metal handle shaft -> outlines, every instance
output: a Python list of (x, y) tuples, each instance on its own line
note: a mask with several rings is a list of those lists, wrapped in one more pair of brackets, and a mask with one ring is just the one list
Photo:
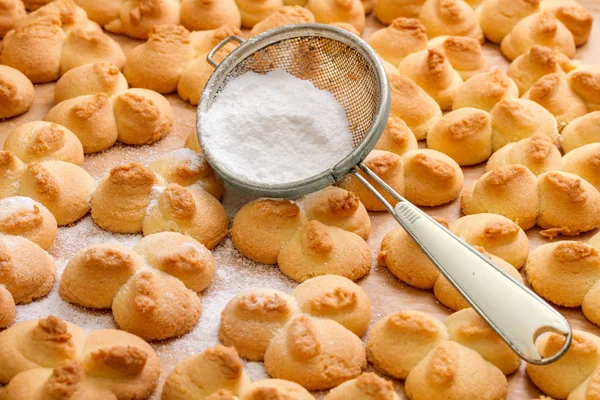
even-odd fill
[(218, 63), (214, 60), (213, 59), (214, 55), (223, 47), (229, 43), (229, 42), (234, 41), (238, 42), (240, 45), (244, 43), (246, 41), (240, 37), (236, 35), (232, 35), (224, 39), (218, 44), (208, 53), (207, 58), (207, 62), (216, 69), (218, 67)]

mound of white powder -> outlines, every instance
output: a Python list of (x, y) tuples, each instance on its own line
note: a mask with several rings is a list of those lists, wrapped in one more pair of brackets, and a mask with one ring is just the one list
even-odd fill
[(202, 140), (205, 150), (234, 173), (254, 182), (266, 184), (287, 183), (309, 178), (334, 166), (352, 151), (352, 142), (345, 111), (330, 92), (316, 88), (311, 82), (297, 78), (283, 70), (276, 70), (264, 76), (250, 71), (230, 81), (219, 94), (209, 111), (204, 115), (202, 129)]

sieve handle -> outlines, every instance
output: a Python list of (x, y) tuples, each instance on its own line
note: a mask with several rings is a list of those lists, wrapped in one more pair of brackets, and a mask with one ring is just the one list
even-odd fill
[(229, 42), (234, 41), (238, 42), (240, 45), (244, 43), (246, 41), (240, 37), (236, 35), (232, 35), (224, 39), (218, 44), (208, 53), (207, 58), (207, 62), (216, 69), (218, 66), (218, 64), (213, 58), (218, 51), (223, 47), (229, 43)]
[[(381, 201), (432, 262), (477, 312), (510, 347), (516, 354), (529, 363), (543, 365), (557, 361), (568, 349), (572, 339), (571, 327), (565, 318), (538, 296), (463, 240), (438, 223), (417, 207), (405, 200), (361, 162), (358, 167), (398, 201), (394, 209), (383, 197), (356, 169), (353, 174)], [(535, 340), (541, 334), (550, 331), (564, 335), (566, 339), (562, 350), (549, 357), (541, 357), (535, 346)]]

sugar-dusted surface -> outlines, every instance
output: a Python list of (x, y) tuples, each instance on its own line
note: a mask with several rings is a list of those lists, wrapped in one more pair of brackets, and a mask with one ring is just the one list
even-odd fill
[[(276, 267), (256, 264), (240, 256), (233, 248), (228, 237), (213, 252), (217, 265), (216, 279), (203, 294), (203, 314), (199, 323), (191, 333), (175, 339), (153, 344), (160, 356), (162, 369), (161, 383), (176, 364), (186, 358), (216, 344), (220, 312), (226, 303), (235, 295), (244, 289), (265, 287), (279, 289), (290, 292), (296, 285), (283, 276)], [(135, 147), (119, 144), (102, 153), (86, 156), (84, 168), (98, 179), (116, 165), (132, 161), (148, 164), (165, 152), (182, 147), (187, 135), (195, 130), (195, 108), (183, 102), (175, 95), (168, 96), (172, 106), (175, 120), (173, 130), (166, 138), (150, 146)], [(386, 268), (376, 266), (375, 262), (369, 275), (359, 282), (370, 297), (373, 304), (373, 323), (384, 315), (403, 309), (415, 309), (432, 313), (443, 319), (451, 312), (436, 302), (431, 292), (414, 289), (403, 284), (393, 277)], [(17, 320), (22, 321), (42, 317), (53, 314), (82, 326), (87, 331), (103, 328), (114, 328), (115, 324), (110, 311), (93, 312), (64, 302), (57, 293), (60, 276), (50, 295), (29, 305), (17, 306)], [(93, 224), (92, 219), (88, 216), (72, 226), (59, 229), (57, 241), (52, 253), (61, 272), (73, 253), (89, 244), (116, 241), (132, 247), (139, 239), (141, 235), (115, 235), (102, 230)], [(52, 105), (54, 84), (36, 85), (36, 97), (32, 110), (23, 116), (0, 123), (0, 146), (12, 129), (21, 124), (30, 121), (41, 120)], [(529, 381), (523, 368), (509, 377), (509, 399), (529, 400), (537, 397), (540, 393)], [(373, 230), (369, 239), (374, 261), (383, 235), (397, 226), (391, 215), (372, 213)], [(600, 41), (600, 23), (596, 20), (592, 42), (578, 50), (577, 58), (589, 63), (599, 63)], [(586, 320), (580, 310), (559, 308), (575, 328), (600, 334), (600, 329)], [(224, 203), (231, 218), (250, 198), (228, 189), (224, 196)], [(459, 201), (455, 201), (451, 205), (425, 210), (432, 215), (442, 216), (453, 220), (460, 217)], [(486, 45), (485, 49), (486, 55), (494, 66), (505, 68), (508, 64), (501, 56), (496, 46)], [(246, 363), (246, 369), (253, 379), (266, 378), (262, 363)], [(483, 174), (484, 165), (464, 169), (466, 186)], [(532, 248), (545, 242), (536, 228), (527, 232)], [(600, 17), (600, 0), (582, 2), (596, 17)], [(140, 42), (114, 35), (126, 52)], [(380, 26), (370, 16), (365, 37)], [(153, 396), (153, 400), (160, 399), (160, 387)], [(569, 239), (587, 240), (591, 233), (577, 238)], [(402, 389), (398, 384), (399, 397), (405, 399)]]

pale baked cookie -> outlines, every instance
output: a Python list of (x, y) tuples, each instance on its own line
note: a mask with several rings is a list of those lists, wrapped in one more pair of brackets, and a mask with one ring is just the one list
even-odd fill
[(538, 134), (548, 136), (554, 142), (559, 136), (556, 119), (550, 112), (537, 103), (530, 100), (522, 99), (508, 99), (501, 101), (494, 106), (490, 112), (492, 119), (493, 134), (492, 139), (493, 150), (496, 151), (507, 144), (513, 142), (517, 142), (521, 140)]
[(29, 197), (43, 204), (55, 217), (59, 226), (66, 225), (76, 221), (85, 215), (90, 209), (91, 198), (96, 182), (84, 169), (76, 165), (60, 161), (43, 161), (28, 164), (21, 179), (19, 189), (19, 195)]
[(16, 308), (14, 300), (11, 294), (4, 285), (0, 285), (0, 328), (5, 328), (11, 325), (15, 318), (16, 312)]
[(448, 340), (448, 333), (444, 324), (438, 319), (424, 312), (406, 310), (385, 316), (376, 323), (371, 330), (367, 346), (369, 360), (377, 370), (397, 379), (406, 379), (412, 369), (433, 349), (441, 342)]
[(159, 178), (149, 169), (138, 163), (130, 163), (115, 167), (99, 181), (91, 200), (91, 214), (94, 222), (102, 228), (112, 232), (127, 233), (137, 233), (142, 231), (142, 223), (146, 214), (147, 208), (153, 195), (152, 190), (154, 186), (160, 184)]
[(563, 167), (565, 171), (579, 176), (589, 182), (598, 190), (600, 190), (600, 177), (597, 172), (600, 165), (600, 143), (592, 143), (578, 148), (566, 154), (563, 158)]
[(521, 364), (521, 360), (509, 347), (472, 308), (467, 308), (452, 314), (444, 322), (448, 330), (449, 335), (449, 339), (462, 345), (471, 348), (481, 355), (484, 359), (492, 364), (502, 371), (506, 375), (511, 374), (517, 370)]
[(600, 66), (582, 66), (568, 73), (567, 80), (571, 88), (584, 100), (589, 111), (600, 111)]
[(228, 346), (233, 346), (242, 357), (250, 360), (259, 361), (263, 360), (265, 352), (274, 335), (296, 314), (300, 312), (295, 299), (285, 293), (269, 289), (254, 289), (239, 294), (227, 303), (221, 314), (221, 319), (219, 331), (219, 338), (222, 343)]
[(154, 26), (173, 24), (179, 24), (181, 20), (181, 2), (178, 0), (155, 0), (151, 1), (145, 0), (126, 0), (122, 3), (118, 18), (111, 21), (104, 26), (106, 30), (113, 33), (126, 35), (132, 38), (139, 39), (147, 39)]
[(123, 143), (133, 145), (137, 145), (150, 144), (161, 139), (169, 133), (173, 123), (173, 119), (171, 107), (167, 99), (158, 93), (147, 89), (130, 89), (124, 92), (116, 94), (113, 99), (115, 119), (118, 133), (118, 140)]
[[(387, 233), (382, 241), (380, 251), (378, 255), (377, 260), (380, 265), (386, 266), (395, 277), (411, 286), (421, 289), (432, 289), (440, 273), (438, 269), (434, 266), (426, 255), (402, 227), (398, 227)], [(437, 222), (448, 228), (448, 221), (436, 218)]]
[(0, 233), (25, 237), (38, 245), (45, 250), (49, 250), (53, 245), (55, 241), (57, 233), (57, 223), (55, 218), (45, 206), (27, 197), (14, 196), (0, 199)]
[(417, 140), (422, 140), (426, 138), (431, 128), (442, 116), (442, 112), (438, 103), (420, 87), (409, 78), (402, 76), (393, 76), (388, 78), (390, 82), (391, 96), (391, 110), (390, 117), (396, 117), (402, 119), (411, 130)]
[(436, 48), (442, 50), (448, 60), (455, 70), (460, 74), (461, 78), (465, 81), (475, 75), (489, 70), (490, 65), (483, 53), (481, 43), (477, 39), (467, 36), (439, 36), (428, 41), (428, 48)]
[(25, 170), (26, 166), (21, 160), (12, 153), (7, 151), (0, 151), (0, 198), (10, 197), (18, 195), (20, 180)]
[(366, 367), (367, 362), (365, 347), (358, 337), (338, 323), (330, 320), (313, 318), (305, 315), (299, 315), (290, 320), (273, 338), (265, 354), (265, 367), (269, 375), (275, 378), (289, 380), (297, 383), (309, 390), (326, 390), (334, 387), (361, 374)]
[[(598, 280), (587, 292), (583, 298), (581, 306), (582, 311), (585, 317), (590, 321), (595, 324), (600, 326), (600, 309), (598, 305), (600, 301), (600, 280)], [(587, 243), (593, 246), (595, 246), (594, 242), (594, 237)]]
[(194, 59), (196, 54), (190, 38), (190, 32), (181, 25), (160, 25), (152, 27), (149, 33), (148, 41), (134, 48), (129, 54), (125, 63), (124, 74), (128, 81), (132, 86), (150, 89), (162, 93), (169, 93), (175, 91), (181, 74), (185, 65)]
[(215, 29), (202, 31), (194, 31), (190, 32), (190, 39), (196, 53), (196, 57), (204, 55), (211, 51), (211, 50), (223, 40), (230, 36), (236, 35), (242, 37), (243, 35), (242, 31), (237, 26), (231, 25), (224, 25)]
[(463, 1), (459, 0), (426, 0), (419, 12), (418, 17), (426, 28), (428, 37), (431, 38), (447, 35), (456, 36), (467, 36), (472, 37), (483, 43), (485, 39), (474, 10), (470, 5)]
[(24, 304), (29, 303), (38, 298), (45, 296), (52, 288), (54, 284), (56, 273), (56, 265), (54, 259), (38, 245), (31, 241), (23, 237), (0, 234), (0, 263), (3, 273), (0, 278), (0, 282), (13, 297), (15, 304)]
[(299, 228), (307, 222), (306, 213), (298, 204), (286, 199), (256, 199), (243, 206), (235, 216), (231, 230), (231, 234), (234, 247), (244, 256), (254, 261), (266, 264), (275, 264), (280, 251), (285, 244), (289, 241)]
[(170, 152), (162, 156), (151, 163), (149, 167), (152, 171), (163, 178), (168, 183), (175, 183), (184, 186), (198, 185), (219, 200), (224, 192), (224, 184), (216, 175), (204, 157), (196, 152), (186, 148), (181, 148)]
[(279, 379), (266, 379), (268, 380), (257, 381), (249, 385), (246, 390), (242, 393), (240, 400), (257, 400), (274, 398), (275, 399), (311, 400), (315, 399), (307, 390), (298, 384), (293, 382)]
[(250, 37), (251, 37), (275, 28), (287, 25), (306, 23), (314, 23), (315, 21), (314, 15), (306, 8), (297, 5), (295, 6), (284, 6), (275, 11), (261, 21), (254, 25), (250, 32)]
[(104, 93), (110, 96), (128, 89), (127, 81), (116, 65), (109, 61), (101, 61), (95, 63), (83, 65), (75, 68), (67, 72), (57, 81), (54, 91), (54, 99), (55, 103), (59, 103), (65, 100), (85, 95), (90, 95), (100, 93)]
[(389, 117), (385, 128), (374, 148), (377, 150), (383, 150), (400, 155), (401, 155), (409, 151), (418, 149), (418, 143), (416, 138), (406, 123), (400, 118), (393, 115)]
[(282, 273), (291, 279), (301, 282), (316, 276), (333, 274), (343, 276), (354, 281), (359, 279), (368, 274), (371, 267), (371, 258), (369, 246), (361, 237), (355, 234), (333, 226), (324, 225), (316, 220), (312, 220), (299, 229), (294, 235), (283, 247), (278, 255), (277, 262)]
[(300, 204), (305, 212), (308, 220), (317, 220), (322, 223), (328, 225), (335, 226), (354, 233), (366, 240), (370, 234), (371, 228), (371, 222), (369, 216), (365, 207), (357, 196), (353, 193), (339, 187), (331, 186), (316, 192), (305, 196), (300, 200)]
[(587, 42), (591, 33), (593, 21), (593, 17), (588, 10), (575, 0), (545, 0), (540, 3), (540, 8), (551, 12), (572, 32), (576, 46), (581, 46)]
[(473, 246), (481, 246), (487, 252), (501, 258), (511, 264), (517, 269), (521, 268), (526, 261), (529, 251), (529, 241), (524, 231), (514, 222), (503, 216), (489, 213), (481, 213), (462, 217), (450, 224), (450, 229), (456, 234)]
[[(241, 15), (241, 23), (243, 28), (252, 28), (257, 24), (262, 21), (282, 7), (284, 6), (283, 0), (236, 0), (236, 3)], [(310, 4), (306, 6), (310, 8)]]
[(400, 74), (397, 68), (393, 65), (387, 61), (380, 57), (381, 60), (383, 64), (388, 79), (393, 76), (398, 77), (396, 76), (400, 76)]
[[(474, 165), (486, 161), (492, 153), (492, 122), (491, 115), (487, 112), (478, 108), (465, 107), (451, 112), (443, 116), (441, 120), (432, 128), (427, 138), (427, 148), (439, 151), (449, 156), (461, 166)], [(483, 74), (478, 75), (470, 80), (474, 80)], [(469, 81), (463, 85), (469, 84)]]
[(360, 337), (367, 331), (372, 314), (370, 300), (362, 288), (347, 278), (334, 275), (324, 275), (307, 280), (298, 286), (293, 292), (293, 297), (298, 301), (300, 308), (303, 312), (317, 317), (330, 319), (336, 321)]
[(485, 0), (478, 10), (478, 19), (486, 38), (494, 43), (500, 44), (504, 38), (508, 35), (516, 24), (525, 17), (539, 11), (540, 7), (540, 0)]
[(23, 2), (20, 0), (2, 0), (0, 3), (0, 8), (2, 9), (2, 13), (0, 16), (0, 38), (4, 36), (8, 32), (14, 28), (16, 22), (17, 22), (26, 16), (26, 11)]
[(528, 90), (543, 76), (555, 73), (561, 73), (562, 69), (553, 50), (543, 46), (535, 45), (525, 53), (516, 58), (508, 67), (507, 74), (517, 85), (519, 89), (519, 95), (523, 95)]
[(27, 112), (31, 107), (33, 103), (35, 92), (34, 86), (28, 78), (21, 72), (17, 69), (4, 65), (0, 65), (0, 119), (10, 118)]
[[(232, 396), (241, 394), (249, 388), (251, 382), (243, 368), (242, 362), (234, 349), (220, 345), (216, 345), (199, 354), (186, 359), (177, 365), (173, 371), (169, 374), (165, 382), (162, 395), (162, 400), (188, 400), (192, 396), (199, 399), (223, 400), (238, 398)], [(212, 394), (225, 393), (226, 390), (232, 397), (220, 397)]]
[(312, 12), (315, 18), (318, 23), (325, 23), (344, 22), (353, 25), (359, 33), (362, 33), (365, 27), (365, 15), (364, 8), (360, 0), (309, 0), (306, 6), (308, 10)]
[(442, 110), (447, 110), (452, 108), (453, 97), (457, 89), (463, 82), (458, 72), (454, 69), (441, 50), (437, 49), (429, 49), (410, 54), (404, 58), (398, 67), (399, 73), (411, 79), (436, 101)]
[(432, 207), (448, 203), (456, 199), (459, 195), (464, 183), (464, 176), (460, 167), (453, 159), (446, 155), (435, 150), (429, 149), (420, 149), (405, 153), (402, 157), (404, 162), (405, 178), (405, 198), (415, 205)]
[(146, 267), (142, 267), (121, 287), (113, 299), (112, 308), (114, 319), (121, 329), (135, 334), (147, 341), (165, 339), (182, 335), (192, 330), (199, 320), (202, 313), (202, 308), (199, 296), (193, 291), (187, 288), (179, 279), (161, 271)]
[(401, 62), (403, 58), (412, 53), (426, 49), (428, 40), (426, 30), (422, 23), (418, 19), (406, 18), (395, 18), (389, 26), (376, 31), (369, 37), (368, 44), (384, 59), (396, 67)]
[(229, 25), (239, 28), (241, 27), (241, 15), (235, 0), (181, 0), (181, 21), (184, 26), (191, 31), (197, 31), (217, 29), (225, 25)]
[(108, 243), (88, 246), (77, 253), (71, 258), (64, 269), (61, 280), (59, 294), (65, 301), (88, 308), (99, 309), (110, 309), (114, 298), (121, 287), (145, 264), (143, 258), (133, 250), (117, 243)]
[[(466, 300), (443, 275), (440, 275), (436, 281), (434, 287), (434, 295), (438, 301), (447, 307), (455, 311), (471, 307), (471, 306)], [(523, 284), (523, 280), (517, 269), (507, 262), (500, 258), (492, 254), (486, 253), (484, 249), (480, 247), (475, 247), (486, 256), (494, 263), (518, 281)]]
[(506, 399), (508, 390), (507, 380), (500, 370), (485, 360), (476, 352), (455, 342), (448, 341), (440, 344), (433, 350), (414, 367), (405, 382), (405, 390), (408, 396), (412, 400), (444, 399), (449, 400), (477, 399), (486, 400), (501, 400)]
[(502, 54), (510, 60), (513, 60), (530, 50), (535, 45), (542, 45), (564, 54), (569, 58), (573, 58), (575, 54), (575, 42), (572, 34), (561, 21), (556, 18), (553, 13), (546, 11), (542, 11), (528, 16), (522, 19), (514, 25), (513, 29), (502, 40), (501, 47)]
[(489, 112), (499, 102), (506, 99), (515, 99), (519, 97), (519, 91), (515, 82), (507, 76), (505, 72), (499, 69), (489, 72), (480, 73), (474, 76), (459, 86), (455, 93), (453, 98), (452, 109), (455, 110), (466, 107), (474, 107)]
[(591, 398), (600, 394), (598, 391), (598, 385), (600, 377), (599, 375), (600, 371), (600, 368), (596, 367), (592, 374), (585, 380), (574, 390), (570, 393), (568, 399), (571, 400), (585, 400)]
[(66, 128), (58, 124), (41, 121), (36, 121), (23, 124), (14, 129), (6, 138), (4, 145), (4, 150), (12, 152), (23, 161), (27, 163), (38, 161), (55, 160), (69, 162), (79, 166), (83, 166), (84, 156), (83, 148), (79, 139), (70, 131)]
[(176, 184), (170, 184), (157, 195), (157, 199), (150, 204), (142, 224), (142, 228), (144, 236), (159, 232), (172, 231), (188, 235), (205, 245), (208, 249), (212, 249), (226, 236), (228, 227), (228, 216), (222, 204), (206, 191), (200, 188), (194, 187), (185, 188)]
[[(590, 333), (574, 329), (572, 342), (567, 352), (556, 362), (543, 366), (527, 364), (527, 374), (534, 384), (544, 393), (554, 398), (563, 399), (567, 398), (572, 391), (590, 376), (600, 362), (600, 340), (597, 336)], [(555, 354), (565, 345), (565, 338), (561, 335), (554, 333), (549, 333), (539, 337), (536, 341), (536, 347), (539, 354), (543, 357), (548, 357)]]
[(551, 171), (559, 170), (563, 169), (563, 166), (560, 152), (554, 144), (554, 141), (547, 136), (541, 135), (535, 135), (517, 142), (509, 143), (498, 150), (491, 156), (486, 165), (486, 173), (502, 166), (513, 164), (520, 164), (525, 166), (536, 175)]
[(575, 235), (600, 227), (600, 192), (588, 182), (581, 178), (570, 173), (559, 171), (551, 171), (538, 176), (540, 214), (537, 218), (537, 225), (544, 229), (540, 233), (545, 236), (552, 238), (558, 234), (569, 235)]
[(563, 152), (567, 153), (579, 147), (592, 143), (600, 142), (600, 111), (595, 111), (573, 120), (564, 128), (559, 139)]
[(188, 236), (174, 232), (162, 232), (143, 237), (132, 249), (143, 257), (147, 265), (167, 273), (179, 279), (190, 289), (196, 292), (201, 292), (209, 286), (215, 276), (215, 263), (211, 252), (202, 244)]
[(391, 24), (393, 20), (400, 17), (409, 18), (416, 18), (425, 0), (405, 0), (401, 1), (395, 0), (377, 0), (375, 7), (375, 14), (377, 19), (384, 24)]
[(45, 121), (52, 122), (64, 126), (76, 135), (82, 145), (84, 153), (92, 153), (104, 150), (115, 144), (118, 138), (118, 130), (112, 103), (110, 98), (104, 93), (81, 96), (66, 100), (54, 106), (44, 118)]
[(60, 67), (60, 73), (61, 75), (79, 66), (101, 61), (108, 61), (114, 63), (119, 69), (123, 68), (125, 57), (123, 51), (118, 43), (93, 24), (88, 21), (88, 26), (93, 28), (72, 29), (67, 35), (63, 45)]
[(394, 390), (392, 382), (384, 379), (373, 373), (363, 373), (357, 378), (346, 382), (331, 390), (324, 399), (329, 400), (399, 400), (400, 398)]
[(522, 98), (531, 100), (541, 105), (554, 115), (557, 121), (559, 132), (571, 121), (588, 113), (588, 109), (584, 101), (571, 87), (563, 75), (558, 73), (555, 73), (544, 76), (535, 83), (531, 87), (522, 97)]
[[(75, 0), (78, 6), (85, 10), (89, 19), (97, 23), (101, 26), (103, 26), (115, 19), (119, 18), (120, 9), (124, 0), (105, 0), (100, 2), (96, 0)], [(33, 0), (27, 0), (28, 2)], [(46, 1), (48, 0), (41, 0)]]
[(345, 22), (333, 22), (328, 24), (345, 30), (356, 35), (357, 36), (361, 36), (361, 32), (358, 31), (352, 24)]
[[(380, 178), (383, 180), (399, 194), (404, 195), (405, 189), (404, 166), (401, 156), (384, 150), (373, 150), (363, 161), (366, 166)], [(386, 207), (354, 176), (349, 174), (343, 180), (338, 183), (339, 186), (357, 195), (368, 211), (387, 211)], [(398, 201), (389, 194), (364, 173), (360, 173), (393, 207)]]
[(540, 210), (538, 187), (538, 182), (535, 175), (524, 166), (520, 165), (507, 165), (486, 173), (475, 182), (465, 188), (461, 196), (461, 211), (466, 215), (484, 213), (500, 214), (517, 223), (522, 229), (527, 230), (534, 226)]

